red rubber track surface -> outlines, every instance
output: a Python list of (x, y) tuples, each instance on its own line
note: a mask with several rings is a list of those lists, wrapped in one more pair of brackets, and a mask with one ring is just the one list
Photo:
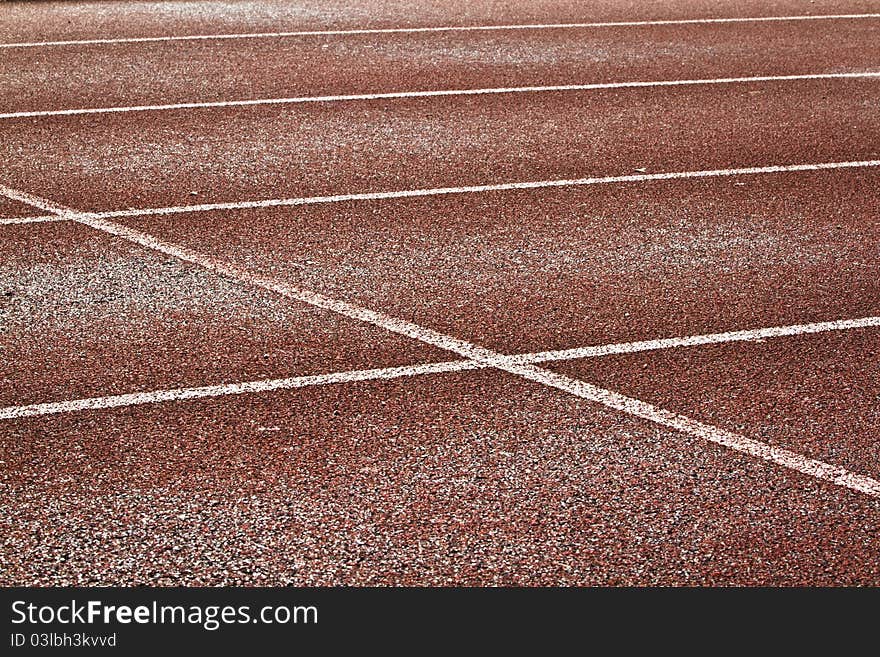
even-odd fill
[(10, 49), (0, 59), (0, 74), (9, 79), (0, 93), (0, 111), (9, 112), (324, 95), (376, 93), (421, 90), (560, 85), (611, 82), (837, 73), (878, 70), (880, 19), (872, 20), (713, 24), (491, 32), (461, 32), (334, 36), (150, 43)]
[(290, 377), (343, 370), (393, 366), (449, 358), (443, 351), (307, 306), (293, 304), (111, 238), (78, 224), (62, 223), (4, 228), (0, 251), (0, 288), (6, 326), (14, 341), (4, 340), (0, 379), (0, 405), (24, 404), (89, 396), (97, 392), (109, 394), (256, 379)]
[[(676, 431), (495, 369), (436, 374), (86, 410), (45, 409), (36, 418), (15, 416), (10, 406), (456, 360), (457, 354), (266, 291), (244, 279), (255, 275), (378, 311), (505, 354), (880, 316), (880, 167), (777, 173), (127, 217), (118, 223), (240, 270), (224, 276), (71, 220), (0, 227), (0, 584), (815, 585), (880, 585), (880, 498), (715, 444), (698, 431)], [(0, 184), (83, 212), (568, 178), (880, 159), (880, 79), (826, 79), (695, 86), (323, 103), (0, 119)], [(0, 50), (0, 113), (281, 96), (878, 70), (879, 19), (527, 31), (303, 37), (7, 48)], [(738, 435), (880, 479), (880, 327), (547, 363), (543, 366)], [(877, 2), (665, 2), (300, 0), (293, 2), (133, 2), (3, 3), (0, 42), (387, 27), (878, 13)], [(0, 219), (44, 214), (43, 208), (0, 198)]]
[(38, 216), (42, 215), (39, 211), (32, 207), (12, 200), (0, 197), (0, 219)]
[(807, 81), (665, 89), (636, 89), (435, 99), (216, 109), (6, 120), (2, 125), (5, 137), (0, 146), (0, 175), (7, 184), (81, 209), (100, 210), (330, 194), (626, 174), (642, 169), (657, 172), (880, 158), (880, 79)]
[(0, 39), (5, 42), (46, 40), (152, 36), (307, 30), (414, 27), (433, 26), (652, 20), (829, 14), (877, 13), (875, 0), (826, 0), (806, 6), (802, 0), (742, 0), (732, 3), (727, 0), (680, 0), (646, 3), (636, 0), (601, 0), (585, 3), (580, 0), (554, 0), (474, 2), (470, 0), (340, 0), (258, 0), (226, 2), (219, 12), (210, 0), (158, 2), (154, 1), (121, 3), (107, 0), (101, 2), (28, 2), (8, 2), (4, 8), (4, 21), (0, 28)]
[(554, 369), (628, 394), (708, 423), (877, 477), (880, 472), (880, 333), (877, 329), (738, 345), (724, 345), (663, 352), (567, 362), (553, 365)]
[(510, 353), (569, 348), (599, 344), (874, 315), (880, 303), (880, 229), (870, 218), (877, 214), (880, 173), (840, 171), (694, 181), (670, 181), (568, 189), (361, 202), (308, 207), (185, 214), (125, 220), (126, 224), (255, 271), (391, 314)]
[(3, 574), (7, 581), (102, 583), (286, 584), (873, 584), (880, 578), (876, 556), (878, 517), (877, 501), (751, 460), (686, 436), (659, 430), (560, 393), (493, 373), (472, 373), (431, 380), (359, 384), (256, 397), (15, 422), (15, 446), (3, 455), (17, 473), (4, 484), (17, 501), (10, 506), (3, 533), (17, 548)]

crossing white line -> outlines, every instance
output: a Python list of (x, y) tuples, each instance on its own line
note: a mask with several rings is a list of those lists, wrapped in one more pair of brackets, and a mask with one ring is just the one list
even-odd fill
[[(278, 379), (249, 381), (198, 387), (167, 389), (50, 402), (0, 408), (0, 420), (42, 416), (65, 413), (228, 396), (365, 381), (382, 380), (489, 368), (488, 364), (467, 360), (458, 360), (378, 369), (356, 370)], [(753, 341), (862, 328), (880, 327), (880, 317), (861, 318), (680, 337), (584, 347), (562, 350), (509, 355), (511, 361), (518, 364), (530, 364), (658, 350), (745, 341)]]
[(683, 19), (659, 20), (622, 21), (534, 24), (522, 24), (393, 28), (374, 28), (236, 33), (142, 37), (129, 37), (1, 43), (0, 48), (29, 48), (92, 45), (104, 45), (190, 41), (339, 36), (406, 34), (457, 32), (521, 31), (665, 26), (684, 25), (720, 25), (727, 24), (805, 21), (862, 20), (880, 18), (880, 14), (874, 13), (854, 14), (802, 15), (780, 16)]
[(618, 82), (562, 85), (435, 90), (293, 97), (163, 104), (27, 111), (0, 113), (0, 119), (7, 119), (162, 111), (192, 109), (199, 109), (342, 102), (487, 95), (561, 92), (713, 85), (746, 84), (815, 80), (860, 79), (880, 79), (880, 71), (863, 71), (861, 72), (739, 77), (702, 79)]
[[(639, 400), (530, 364), (518, 363), (509, 356), (417, 324), (354, 304), (280, 282), (221, 262), (208, 256), (165, 242), (145, 233), (26, 194), (18, 194), (17, 198), (31, 198), (35, 207), (51, 212), (59, 212), (80, 223), (189, 263), (199, 266), (236, 281), (267, 290), (289, 299), (318, 307), (457, 354), (464, 358), (610, 408), (708, 441), (872, 497), (880, 498), (880, 481), (830, 464), (710, 426)], [(0, 193), (14, 191), (0, 186)]]

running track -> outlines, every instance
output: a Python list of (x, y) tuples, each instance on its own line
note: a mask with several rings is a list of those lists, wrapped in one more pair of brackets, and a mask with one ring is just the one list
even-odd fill
[(871, 1), (570, 2), (241, 1), (12, 3), (0, 4), (0, 585), (111, 584), (880, 585), (880, 3)]

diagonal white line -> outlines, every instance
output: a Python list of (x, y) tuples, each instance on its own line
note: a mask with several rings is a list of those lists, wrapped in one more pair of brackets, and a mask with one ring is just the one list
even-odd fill
[(164, 104), (26, 111), (0, 113), (0, 119), (8, 119), (159, 111), (300, 104), (465, 96), (584, 91), (641, 88), (653, 88), (706, 85), (751, 84), (769, 82), (844, 79), (880, 79), (880, 71), (865, 71), (861, 72), (740, 77), (705, 79), (642, 81), (520, 87), (436, 90), (294, 97)]
[(857, 14), (803, 15), (781, 16), (715, 18), (656, 20), (592, 22), (549, 24), (521, 24), (466, 26), (450, 26), (395, 28), (375, 28), (247, 33), (238, 33), (143, 37), (134, 37), (6, 43), (0, 44), (0, 48), (26, 48), (60, 46), (95, 45), (189, 41), (302, 37), (369, 35), (420, 33), (468, 32), (603, 28), (638, 27), (707, 24), (711, 25), (724, 24), (805, 21), (880, 19), (880, 13)]
[(80, 213), (66, 206), (55, 203), (49, 200), (23, 191), (0, 185), (0, 195), (23, 204), (39, 209), (56, 216), (57, 219), (69, 219), (78, 216)]
[(511, 182), (466, 186), (343, 194), (337, 195), (239, 201), (95, 212), (91, 215), (100, 219), (112, 219), (227, 210), (257, 209), (344, 202), (381, 200), (502, 191), (509, 191), (638, 182), (707, 178), (802, 172), (857, 168), (867, 168), (880, 167), (880, 159), (855, 161), (780, 165), (724, 169), (652, 173), (521, 182)]
[(707, 425), (636, 399), (530, 364), (517, 363), (513, 358), (486, 348), (383, 313), (282, 283), (220, 262), (207, 256), (164, 242), (148, 234), (53, 203), (47, 200), (0, 187), (0, 193), (9, 192), (19, 195), (10, 198), (30, 198), (36, 207), (68, 216), (80, 223), (211, 271), (234, 280), (273, 292), (292, 300), (299, 301), (453, 352), (467, 359), (576, 396), (651, 422), (694, 436), (834, 484), (880, 499), (880, 481), (836, 466)]
[[(490, 366), (474, 361), (460, 360), (377, 369), (357, 370), (270, 380), (260, 380), (196, 387), (168, 389), (49, 402), (0, 408), (0, 420), (42, 416), (63, 413), (104, 409), (205, 398), (294, 389), (305, 387), (387, 379), (482, 369)], [(821, 322), (801, 325), (783, 326), (663, 339), (584, 347), (564, 350), (519, 354), (508, 357), (517, 364), (529, 364), (676, 348), (744, 341), (750, 341), (873, 327), (880, 327), (880, 317), (868, 317), (856, 319)]]

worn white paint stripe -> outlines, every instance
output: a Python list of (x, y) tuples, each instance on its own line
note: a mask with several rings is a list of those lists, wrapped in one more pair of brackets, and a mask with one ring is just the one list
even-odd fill
[(63, 217), (60, 217), (56, 215), (43, 215), (39, 216), (10, 217), (4, 218), (0, 217), (0, 226), (7, 225), (15, 225), (35, 223), (42, 223), (63, 221), (67, 220)]
[(445, 362), (386, 368), (349, 371), (307, 376), (196, 387), (161, 390), (87, 398), (0, 408), (0, 420), (25, 418), (91, 410), (97, 410), (198, 399), (296, 389), (305, 387), (390, 379), (420, 375), (478, 369), (480, 365), (471, 361), (451, 361)]
[[(357, 370), (270, 380), (261, 380), (187, 388), (167, 389), (0, 408), (0, 419), (11, 419), (149, 404), (300, 388), (305, 387), (416, 376), (422, 375), (484, 369), (490, 365), (468, 360), (461, 360), (377, 369)], [(584, 358), (741, 341), (751, 341), (836, 331), (875, 327), (880, 327), (880, 316), (842, 320), (662, 339), (512, 355), (508, 359), (517, 364), (535, 364), (545, 362)]]
[(819, 461), (706, 425), (635, 399), (529, 364), (517, 363), (510, 357), (458, 338), (376, 311), (267, 278), (220, 262), (212, 258), (165, 242), (150, 235), (85, 213), (77, 214), (73, 210), (33, 196), (43, 210), (51, 207), (83, 224), (201, 267), (246, 284), (274, 292), (284, 297), (337, 313), (457, 354), (465, 358), (611, 408), (709, 441), (729, 448), (874, 497), (880, 497), (880, 481)]
[(878, 19), (880, 15), (875, 13), (855, 14), (803, 15), (781, 16), (714, 18), (569, 23), (547, 24), (522, 24), (393, 28), (376, 28), (238, 33), (144, 37), (130, 37), (2, 43), (0, 48), (25, 48), (92, 45), (103, 45), (191, 41), (335, 36), (464, 32), (511, 31), (606, 28), (715, 24), (758, 23), (774, 22)]
[(639, 88), (653, 88), (704, 85), (751, 84), (770, 82), (847, 79), (880, 79), (880, 71), (863, 71), (861, 72), (739, 77), (704, 79), (640, 81), (542, 86), (506, 87), (438, 90), (293, 97), (164, 104), (26, 111), (0, 113), (0, 119), (6, 119), (162, 111), (175, 110), (220, 108), (299, 104), (424, 98), (464, 96), (585, 91)]
[(636, 174), (522, 182), (512, 182), (467, 186), (434, 188), (290, 198), (238, 201), (96, 212), (92, 215), (101, 219), (111, 219), (199, 212), (269, 208), (343, 202), (383, 200), (444, 195), (537, 189), (623, 183), (768, 174), (876, 167), (880, 166), (880, 160), (862, 160), (857, 161), (783, 165), (707, 170)]
[(593, 346), (517, 355), (511, 357), (516, 363), (536, 363), (634, 353), (648, 351), (744, 341), (762, 341), (768, 339), (872, 327), (880, 327), (880, 316), (820, 322), (798, 325), (783, 326), (680, 337)]

